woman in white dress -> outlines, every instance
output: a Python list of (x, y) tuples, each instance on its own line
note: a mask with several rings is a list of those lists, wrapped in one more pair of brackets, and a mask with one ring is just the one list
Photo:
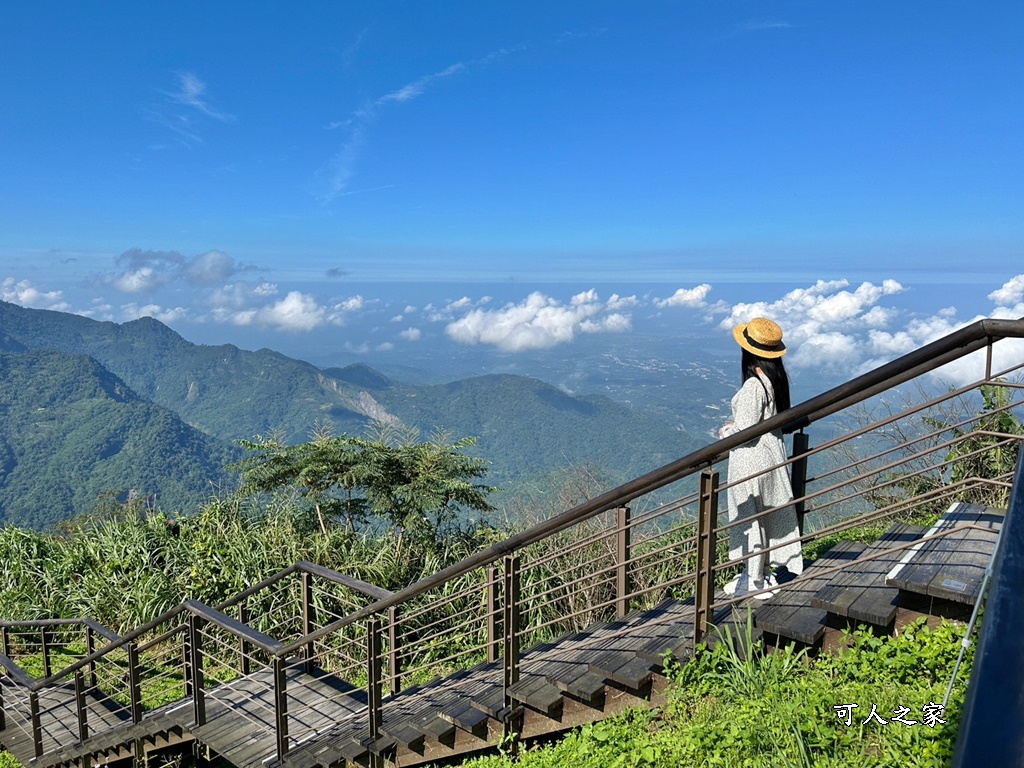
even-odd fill
[[(750, 522), (729, 528), (729, 560), (750, 554), (743, 572), (725, 587), (726, 593), (739, 595), (776, 586), (780, 575), (785, 579), (801, 574), (803, 566), (796, 511), (792, 505), (793, 498), (790, 478), (785, 466), (786, 454), (781, 432), (776, 429), (730, 451), (728, 471), (728, 523), (745, 519), (776, 507), (773, 512)], [(768, 318), (757, 318), (733, 328), (734, 337), (742, 349), (743, 384), (732, 400), (733, 420), (719, 431), (721, 438), (755, 425), (790, 406), (789, 381), (781, 358), (786, 352), (781, 328)], [(763, 599), (774, 592), (764, 592), (754, 596)]]

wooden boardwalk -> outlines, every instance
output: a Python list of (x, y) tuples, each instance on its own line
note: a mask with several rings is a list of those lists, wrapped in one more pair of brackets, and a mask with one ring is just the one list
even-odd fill
[[(368, 740), (367, 693), (316, 670), (308, 674), (298, 659), (287, 666), (291, 740), (284, 761), (277, 761), (277, 730), (269, 669), (209, 689), (205, 695), (206, 723), (196, 727), (191, 696), (146, 714), (139, 723), (131, 723), (123, 709), (92, 701), (88, 737), (79, 739), (74, 686), (45, 689), (39, 702), (43, 757), (35, 758), (27, 694), (6, 676), (1, 680), (6, 729), (0, 731), (0, 742), (26, 766), (84, 766), (89, 762), (113, 763), (191, 742), (195, 749), (218, 755), (239, 768), (336, 768), (345, 764), (389, 760), (405, 767), (493, 746), (508, 722), (514, 721), (526, 738), (562, 730), (656, 696), (664, 680), (661, 669), (666, 655), (684, 661), (693, 650), (693, 602), (667, 599), (657, 605), (523, 651), (518, 681), (505, 691), (501, 661), (483, 664), (385, 698), (378, 739)], [(804, 575), (766, 600), (736, 600), (715, 610), (713, 623), (718, 630), (730, 624), (743, 635), (748, 607), (754, 612), (754, 641), (819, 645), (829, 630), (856, 621), (891, 628), (899, 612), (912, 603), (920, 613), (922, 594), (928, 600), (927, 613), (940, 614), (953, 603), (974, 603), (1002, 518), (997, 511), (972, 505), (954, 505), (946, 517), (930, 530), (898, 523), (871, 545), (842, 542), (806, 569)], [(975, 529), (909, 546), (965, 521), (984, 530)], [(721, 636), (713, 633), (703, 640), (714, 644)], [(718, 592), (716, 604), (730, 599)]]

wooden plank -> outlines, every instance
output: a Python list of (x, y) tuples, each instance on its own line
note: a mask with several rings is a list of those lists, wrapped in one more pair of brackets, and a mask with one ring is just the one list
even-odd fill
[(559, 679), (551, 681), (553, 685), (590, 706), (597, 707), (603, 699), (607, 681), (601, 676), (589, 671), (584, 671), (579, 677), (566, 681)]
[[(938, 574), (955, 556), (971, 532), (960, 532), (920, 544), (910, 550), (890, 572), (887, 577), (887, 583), (898, 588), (922, 594), (929, 594), (928, 589), (935, 581)], [(995, 531), (1001, 526), (1003, 515), (1001, 511), (980, 505), (959, 503), (953, 504), (925, 535), (930, 536), (963, 523), (985, 526)], [(942, 578), (935, 585), (941, 586)], [(964, 591), (957, 589), (957, 593)]]
[(978, 531), (966, 531), (960, 547), (947, 561), (943, 566), (937, 569), (926, 590), (929, 595), (972, 605), (977, 599), (986, 570), (990, 564), (997, 540), (997, 534)]

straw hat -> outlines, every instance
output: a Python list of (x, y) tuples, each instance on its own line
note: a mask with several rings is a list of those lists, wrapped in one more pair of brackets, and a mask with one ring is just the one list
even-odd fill
[(782, 341), (783, 333), (779, 325), (766, 318), (758, 317), (747, 323), (735, 326), (733, 330), (734, 337), (739, 345), (756, 356), (763, 358), (780, 358), (786, 353), (786, 348)]

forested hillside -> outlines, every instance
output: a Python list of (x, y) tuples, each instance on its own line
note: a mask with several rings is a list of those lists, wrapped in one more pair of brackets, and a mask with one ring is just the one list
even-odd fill
[(231, 345), (208, 346), (192, 344), (163, 324), (149, 317), (121, 324), (97, 321), (66, 313), (28, 309), (0, 301), (0, 326), (11, 339), (30, 349), (48, 349), (91, 356), (130, 385), (138, 394), (178, 413), (186, 422), (210, 434), (229, 441), (279, 429), (288, 440), (304, 440), (317, 421), (330, 419), (342, 431), (359, 431), (367, 421), (366, 414), (356, 411), (356, 392), (330, 383), (316, 367), (269, 350), (245, 351)]
[(236, 440), (272, 435), (286, 443), (304, 442), (318, 426), (329, 425), (335, 434), (365, 435), (375, 420), (394, 426), (404, 435), (442, 432), (452, 439), (479, 438), (471, 453), (491, 462), (487, 480), (509, 494), (526, 487), (543, 490), (553, 472), (581, 464), (599, 470), (602, 480), (611, 485), (659, 466), (698, 447), (698, 439), (603, 396), (574, 397), (545, 382), (517, 375), (478, 376), (441, 385), (415, 386), (394, 381), (364, 364), (324, 370), (269, 350), (245, 351), (231, 345), (194, 345), (151, 317), (119, 324), (0, 302), (0, 352), (7, 352), (9, 371), (0, 376), (0, 397), (10, 413), (2, 428), (6, 468), (0, 482), (0, 504), (7, 519), (35, 527), (90, 511), (100, 493), (156, 493), (162, 509), (187, 513), (210, 491), (210, 482), (235, 482), (221, 472), (225, 463), (235, 456)]
[(233, 446), (208, 436), (182, 422), (174, 413), (140, 398), (130, 387), (90, 358), (45, 351), (35, 351), (16, 354), (0, 354), (0, 521), (38, 528), (92, 509), (103, 495), (122, 499), (130, 493), (150, 497), (165, 508), (192, 509), (209, 497), (213, 489), (228, 480), (222, 467), (239, 453)]
[[(515, 375), (489, 375), (458, 380), (449, 384), (413, 387), (395, 383), (364, 365), (324, 371), (335, 379), (361, 383), (377, 402), (406, 422), (423, 428), (429, 425), (442, 426), (457, 436), (470, 435), (480, 437), (476, 453), (494, 460), (490, 480), (500, 485), (536, 478), (568, 465), (591, 464), (608, 473), (608, 480), (621, 482), (655, 468), (699, 447), (697, 441), (690, 435), (602, 396), (574, 397), (543, 381)], [(504, 456), (516, 456), (515, 465), (499, 462)]]

